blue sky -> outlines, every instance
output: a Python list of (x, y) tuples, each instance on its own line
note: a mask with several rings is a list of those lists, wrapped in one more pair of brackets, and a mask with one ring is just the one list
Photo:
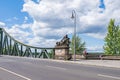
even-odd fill
[[(0, 5), (0, 9), (1, 11), (0, 16), (0, 20), (6, 22), (7, 23), (11, 22), (9, 23), (14, 24), (16, 23), (17, 24), (23, 23), (22, 22), (24, 19), (25, 13), (23, 13), (21, 12), (22, 6), (24, 2), (21, 0), (13, 0), (13, 2), (12, 2), (9, 0), (5, 1), (7, 0), (1, 0)], [(16, 17), (17, 18), (18, 16), (20, 20), (19, 21), (13, 20), (16, 22), (11, 21), (12, 19)], [(10, 5), (10, 3), (11, 3), (11, 4)], [(8, 24), (8, 25), (9, 25), (10, 24)], [(11, 19), (11, 20), (10, 20), (10, 19)]]
[(82, 39), (82, 41), (85, 41), (87, 50), (92, 52), (97, 51), (103, 51), (104, 39), (105, 36), (107, 31), (107, 23), (108, 25), (110, 19), (113, 18), (117, 19), (116, 20), (116, 24), (119, 24), (120, 22), (120, 18), (119, 16), (120, 12), (119, 7), (120, 1), (118, 0), (71, 0), (72, 1), (68, 0), (0, 0), (0, 27), (1, 27), (5, 28), (8, 33), (16, 39), (24, 43), (35, 46), (46, 47), (51, 47), (55, 46), (55, 43), (61, 39), (65, 34), (69, 34), (70, 39), (73, 34), (74, 25), (73, 24), (73, 20), (70, 19), (72, 12), (73, 8), (76, 12), (77, 16), (77, 35), (79, 35)]
[(21, 12), (21, 11), (23, 7), (24, 1), (22, 0), (11, 0), (13, 1), (7, 0), (1, 0), (0, 3), (0, 11), (1, 9), (0, 16), (0, 21), (1, 21), (5, 22), (8, 27), (12, 27), (12, 25), (17, 24), (23, 24), (23, 22), (26, 15), (29, 19), (27, 20), (29, 20), (28, 23), (32, 22), (32, 19), (30, 19), (28, 14), (25, 12)]

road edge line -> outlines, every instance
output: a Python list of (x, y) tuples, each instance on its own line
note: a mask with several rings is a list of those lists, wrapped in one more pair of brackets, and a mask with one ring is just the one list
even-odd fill
[(10, 73), (17, 76), (27, 80), (31, 80), (31, 79), (21, 75), (9, 70), (2, 67), (0, 67), (0, 69)]

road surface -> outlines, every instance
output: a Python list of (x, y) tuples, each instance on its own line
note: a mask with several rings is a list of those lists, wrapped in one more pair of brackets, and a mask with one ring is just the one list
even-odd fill
[(57, 62), (49, 60), (36, 59), (26, 58), (11, 57), (3, 56), (5, 57), (0, 57), (0, 80), (120, 80), (120, 69), (118, 68), (99, 67), (97, 66), (83, 65), (79, 64), (69, 63)]

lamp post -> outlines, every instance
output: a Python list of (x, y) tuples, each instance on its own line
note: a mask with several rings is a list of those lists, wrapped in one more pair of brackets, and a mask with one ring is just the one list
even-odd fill
[(76, 59), (76, 14), (75, 10), (72, 10), (72, 14), (71, 18), (74, 19), (74, 62)]

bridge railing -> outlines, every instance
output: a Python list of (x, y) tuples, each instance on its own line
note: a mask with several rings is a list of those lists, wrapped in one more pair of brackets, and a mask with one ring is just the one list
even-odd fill
[(55, 48), (48, 48), (36, 47), (27, 45), (16, 40), (12, 37), (2, 28), (0, 28), (0, 53), (1, 55), (5, 55), (20, 56), (27, 57), (42, 58), (52, 58), (50, 57), (54, 58), (54, 52)]

